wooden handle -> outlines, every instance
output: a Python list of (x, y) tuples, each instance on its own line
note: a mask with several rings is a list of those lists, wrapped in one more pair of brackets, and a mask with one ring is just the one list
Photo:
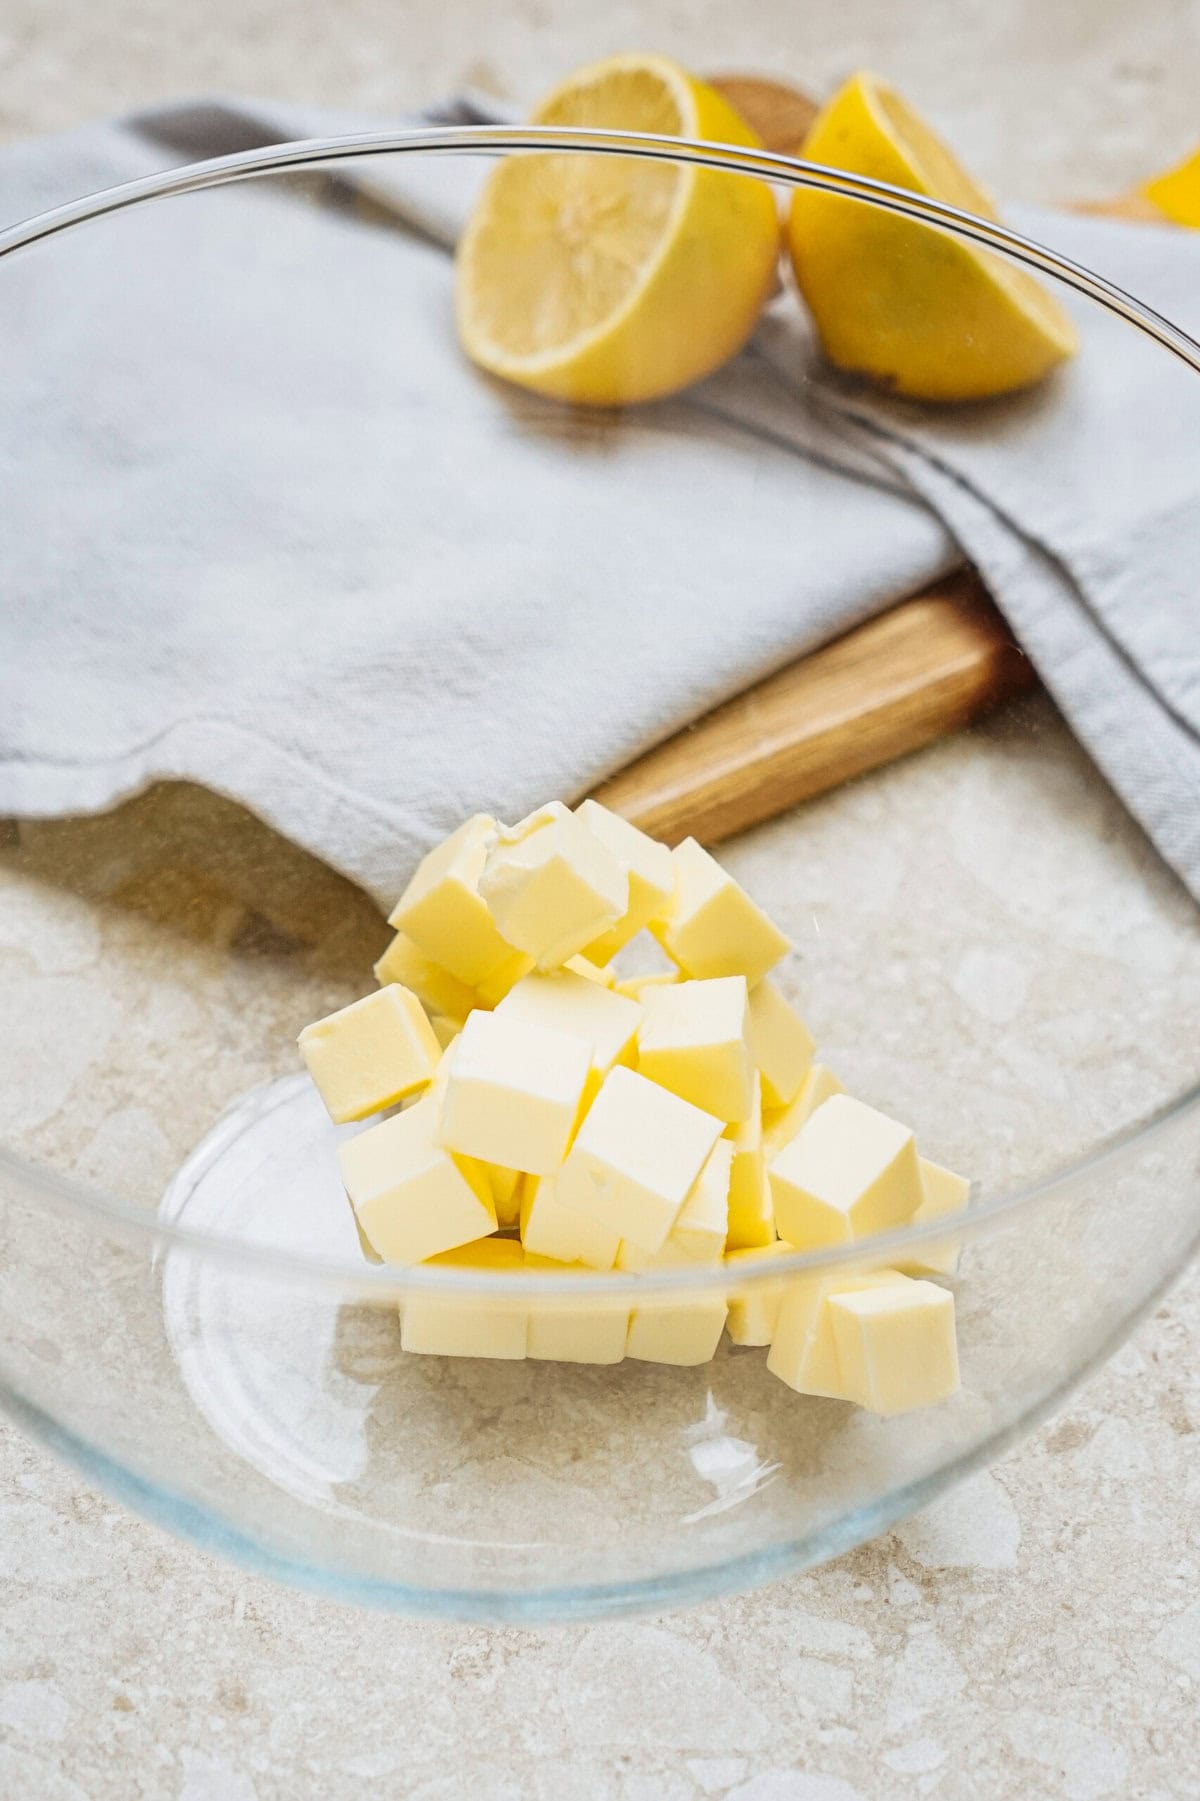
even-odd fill
[(656, 837), (673, 844), (690, 835), (714, 843), (967, 724), (1034, 684), (1033, 671), (975, 578), (963, 573), (907, 601), (772, 676), (649, 753), (598, 789), (595, 797)]
[[(792, 664), (647, 754), (596, 791), (596, 798), (669, 844), (691, 835), (715, 843), (970, 723), (1035, 684), (1035, 674), (974, 575), (962, 572)], [(795, 152), (816, 110), (807, 97), (776, 81), (720, 76), (711, 79), (756, 129), (767, 148)], [(1087, 209), (1121, 218), (1146, 217), (1145, 206), (1123, 198)]]

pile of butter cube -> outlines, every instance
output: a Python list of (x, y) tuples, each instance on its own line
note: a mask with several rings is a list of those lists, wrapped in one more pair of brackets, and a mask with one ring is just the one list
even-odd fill
[[(429, 1263), (474, 1274), (455, 1291), (410, 1290), (401, 1306), (401, 1343), (408, 1352), (613, 1364), (627, 1358), (683, 1366), (708, 1361), (726, 1329), (734, 1345), (770, 1346), (766, 1367), (800, 1393), (846, 1399), (885, 1415), (943, 1400), (959, 1386), (953, 1293), (929, 1277), (954, 1273), (957, 1246), (939, 1238), (905, 1266), (744, 1282), (780, 1255), (855, 1242), (904, 1223), (952, 1214), (967, 1204), (968, 1182), (918, 1155), (912, 1131), (850, 1095), (815, 1055), (808, 1028), (768, 975), (791, 948), (784, 935), (712, 856), (691, 838), (672, 851), (590, 799), (574, 810), (552, 802), (510, 828), (477, 814), (423, 859), (389, 920), (398, 933), (376, 967), (379, 990), (304, 1029), (300, 1051), (335, 1123), (388, 1114), (339, 1145), (341, 1173), (366, 1253), (397, 1266)], [(624, 1271), (611, 1293), (545, 1302), (486, 1292), (488, 1273)], [(636, 1296), (646, 1273), (686, 1264), (713, 1269), (712, 1285)], [(660, 944), (670, 967), (652, 975), (620, 975), (622, 953), (645, 930)]]

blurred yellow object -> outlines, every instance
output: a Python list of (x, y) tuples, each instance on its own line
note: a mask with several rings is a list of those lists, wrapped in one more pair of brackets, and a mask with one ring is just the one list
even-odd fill
[[(458, 248), (456, 294), (459, 335), (468, 355), (486, 370), (526, 388), (576, 403), (610, 406), (650, 400), (679, 390), (714, 370), (746, 341), (774, 282), (780, 231), (774, 196), (767, 185), (735, 174), (613, 155), (573, 153), (520, 156), (503, 161), (492, 174)], [(754, 147), (759, 140), (723, 97), (668, 58), (624, 54), (578, 71), (553, 92), (533, 115), (535, 124), (632, 130)]]
[(1167, 219), (1182, 226), (1200, 228), (1200, 148), (1177, 166), (1145, 183), (1140, 191), (1141, 195)]
[[(940, 401), (963, 401), (997, 395), (1035, 383), (1076, 349), (1076, 335), (1066, 312), (1028, 275), (1003, 259), (929, 227), (855, 200), (799, 188), (793, 196), (787, 236), (795, 274), (831, 361), (908, 397)], [(868, 74), (857, 73), (819, 113), (802, 150), (806, 159), (895, 185), (994, 220), (995, 209), (945, 146), (899, 96)]]

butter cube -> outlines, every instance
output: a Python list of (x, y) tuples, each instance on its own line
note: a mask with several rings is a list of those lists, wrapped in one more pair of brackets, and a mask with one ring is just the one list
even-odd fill
[[(970, 1190), (970, 1181), (926, 1159), (920, 1157), (919, 1162), (924, 1199), (912, 1217), (913, 1225), (962, 1211), (966, 1207)], [(954, 1237), (924, 1244), (910, 1256), (898, 1261), (898, 1266), (907, 1273), (916, 1275), (928, 1273), (951, 1276), (957, 1272), (961, 1248), (959, 1240)]]
[[(433, 1355), (518, 1360), (526, 1356), (528, 1302), (479, 1294), (437, 1295), (419, 1291), (406, 1293), (401, 1310), (401, 1347), (407, 1352)], [(484, 1281), (497, 1274), (520, 1274), (524, 1263), (521, 1247), (515, 1241), (492, 1237), (427, 1260), (429, 1266), (475, 1273)]]
[(876, 1413), (887, 1416), (940, 1402), (957, 1391), (960, 1382), (956, 1340), (954, 1295), (933, 1283), (900, 1276), (893, 1283), (831, 1296), (827, 1305), (845, 1397)]
[(454, 1046), (440, 1111), (439, 1141), (453, 1152), (527, 1173), (548, 1174), (558, 1168), (566, 1153), (591, 1068), (591, 1046), (579, 1038), (516, 1018), (478, 1011), (471, 1014)]
[(767, 1369), (799, 1393), (838, 1399), (852, 1399), (844, 1387), (828, 1302), (833, 1293), (845, 1294), (892, 1284), (902, 1279), (894, 1269), (854, 1274), (844, 1271), (785, 1280), (767, 1359)]
[(604, 1272), (614, 1267), (620, 1246), (619, 1234), (590, 1218), (563, 1206), (558, 1197), (556, 1177), (523, 1177), (519, 1193), (519, 1214), (521, 1238), (527, 1253), (564, 1264), (579, 1263)]
[(586, 947), (586, 953), (595, 963), (607, 964), (650, 920), (670, 898), (674, 888), (674, 873), (669, 849), (599, 803), (588, 798), (576, 810), (576, 816), (615, 857), (628, 878), (628, 905), (620, 920)]
[(334, 1123), (354, 1121), (385, 1108), (431, 1083), (442, 1050), (418, 999), (406, 989), (391, 984), (304, 1028), (298, 1040), (302, 1056)]
[(566, 1033), (589, 1045), (591, 1070), (583, 1105), (588, 1106), (606, 1074), (617, 1062), (632, 1062), (638, 1029), (644, 1016), (637, 1003), (565, 967), (554, 972), (530, 974), (523, 978), (497, 1006), (494, 1017), (517, 1019)]
[(670, 957), (690, 976), (702, 979), (743, 974), (751, 985), (757, 982), (789, 951), (789, 941), (714, 858), (690, 837), (672, 851), (675, 881), (672, 898), (650, 923), (650, 928)]
[(408, 937), (427, 957), (469, 986), (474, 986), (513, 953), (513, 946), (502, 937), (478, 889), (489, 847), (497, 827), (490, 815), (475, 815), (422, 860), (388, 922)]
[(557, 1180), (556, 1191), (561, 1203), (648, 1252), (658, 1252), (722, 1129), (722, 1122), (625, 1067), (619, 1065), (609, 1072), (577, 1135)]
[(428, 957), (404, 933), (397, 933), (391, 944), (374, 966), (374, 973), (380, 984), (398, 983), (412, 992), (431, 1016), (441, 1016), (456, 1021), (459, 1027), (476, 1004), (473, 990)]
[[(741, 1288), (732, 1287), (729, 1296), (727, 1325), (732, 1343), (749, 1346), (767, 1346), (774, 1337), (786, 1283), (782, 1277), (776, 1281), (760, 1280)], [(776, 1241), (765, 1246), (728, 1252), (727, 1265), (732, 1282), (735, 1275), (759, 1274), (780, 1256), (794, 1254), (795, 1247)]]
[(626, 1344), (626, 1356), (632, 1359), (686, 1367), (707, 1363), (714, 1356), (725, 1324), (727, 1309), (723, 1294), (703, 1295), (667, 1300), (649, 1300), (632, 1310)]
[[(529, 1302), (527, 1355), (530, 1359), (611, 1365), (624, 1360), (630, 1313), (628, 1302), (594, 1295), (575, 1299), (548, 1298)], [(525, 1267), (530, 1273), (539, 1270), (561, 1274), (575, 1268), (587, 1273), (581, 1266), (570, 1266), (526, 1252)]]
[(843, 1085), (825, 1065), (815, 1063), (810, 1066), (798, 1094), (790, 1104), (779, 1110), (765, 1112), (763, 1117), (764, 1149), (768, 1162), (772, 1161), (781, 1149), (792, 1140), (815, 1111), (834, 1095), (844, 1093)]
[(633, 1272), (679, 1264), (717, 1264), (723, 1257), (728, 1226), (728, 1199), (733, 1147), (727, 1138), (720, 1138), (716, 1143), (684, 1201), (672, 1229), (658, 1252), (651, 1255), (633, 1244), (623, 1242), (617, 1256), (617, 1268)]
[(485, 1173), (475, 1162), (454, 1156), (435, 1142), (436, 1108), (427, 1096), (404, 1111), (343, 1142), (337, 1151), (343, 1182), (365, 1237), (384, 1261), (411, 1265), (495, 1232), (497, 1223), (493, 1199)]
[(478, 984), (475, 991), (478, 1005), (486, 1009), (494, 1009), (520, 980), (535, 968), (534, 959), (523, 952), (513, 951), (485, 977)]
[(483, 1165), (489, 1182), (495, 1206), (498, 1224), (502, 1228), (510, 1228), (518, 1224), (520, 1211), (520, 1186), (524, 1178), (521, 1172), (493, 1163)]
[(728, 1123), (749, 1119), (754, 1099), (754, 1066), (749, 1043), (749, 1004), (745, 977), (691, 980), (649, 991), (645, 998), (645, 1018), (638, 1035), (638, 1068), (644, 1076)]
[(533, 957), (541, 970), (557, 967), (596, 939), (627, 911), (629, 881), (615, 856), (562, 803), (552, 803), (498, 834), (489, 852), (479, 886), (498, 928), (508, 942)]
[(760, 1077), (755, 1071), (751, 1112), (745, 1121), (729, 1125), (725, 1134), (733, 1149), (730, 1185), (727, 1248), (731, 1251), (769, 1246), (775, 1239), (774, 1211), (764, 1152), (762, 1125), (759, 1103)]
[(841, 1094), (826, 1101), (768, 1166), (779, 1237), (803, 1249), (834, 1245), (880, 1232), (909, 1220), (923, 1199), (913, 1132), (861, 1102)]
[(722, 1260), (728, 1228), (728, 1200), (733, 1153), (733, 1145), (723, 1137), (718, 1139), (686, 1197), (667, 1240), (672, 1252), (671, 1261), (716, 1264)]
[(752, 1054), (762, 1079), (762, 1104), (771, 1110), (785, 1107), (797, 1097), (811, 1065), (815, 1043), (805, 1024), (774, 984), (765, 979), (755, 985), (749, 996), (749, 1035)]

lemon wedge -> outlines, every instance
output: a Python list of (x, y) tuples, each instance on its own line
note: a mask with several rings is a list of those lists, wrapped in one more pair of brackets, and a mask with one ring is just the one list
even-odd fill
[[(907, 396), (934, 401), (964, 401), (997, 395), (1034, 384), (1076, 350), (1077, 339), (1070, 319), (1054, 297), (1025, 272), (999, 256), (929, 227), (854, 200), (798, 188), (792, 200), (787, 237), (795, 275), (831, 361)], [(997, 216), (989, 198), (968, 176), (950, 151), (898, 95), (867, 73), (858, 73), (819, 113), (803, 146), (805, 158), (936, 198), (990, 219)]]
[[(493, 374), (537, 392), (588, 405), (614, 406), (651, 400), (679, 390), (714, 370), (745, 342), (774, 283), (780, 227), (773, 193), (764, 183), (732, 173), (606, 154), (549, 152), (511, 157), (493, 171), (458, 248), (455, 303), (460, 339), (471, 359)], [(535, 124), (622, 129), (701, 138), (739, 146), (758, 146), (756, 136), (723, 97), (668, 58), (625, 54), (579, 70), (553, 91), (533, 115)]]
[(1140, 190), (1141, 195), (1168, 220), (1179, 225), (1196, 228), (1200, 226), (1200, 149), (1183, 162), (1146, 183)]

